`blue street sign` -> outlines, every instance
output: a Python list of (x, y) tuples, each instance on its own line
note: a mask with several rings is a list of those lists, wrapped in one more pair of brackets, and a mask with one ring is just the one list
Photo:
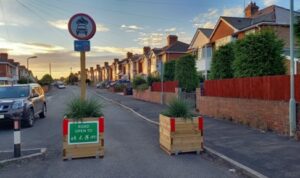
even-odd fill
[(90, 51), (90, 41), (86, 40), (75, 40), (74, 43), (74, 50), (77, 51), (83, 52), (84, 51)]

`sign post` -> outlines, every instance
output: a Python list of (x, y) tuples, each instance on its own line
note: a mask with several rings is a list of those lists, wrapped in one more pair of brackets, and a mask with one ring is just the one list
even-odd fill
[(81, 70), (80, 74), (81, 86), (81, 100), (85, 100), (86, 96), (86, 66), (85, 68), (86, 62), (86, 51), (90, 51), (90, 43), (88, 40), (92, 38), (95, 34), (96, 30), (96, 25), (94, 21), (89, 15), (81, 13), (78, 13), (71, 17), (68, 24), (68, 28), (71, 35), (78, 40), (74, 41), (74, 50), (80, 52), (80, 66)]

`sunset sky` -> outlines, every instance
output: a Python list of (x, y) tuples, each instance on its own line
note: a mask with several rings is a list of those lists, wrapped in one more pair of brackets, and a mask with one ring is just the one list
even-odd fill
[[(143, 46), (148, 45), (152, 47), (163, 47), (166, 43), (166, 35), (171, 34), (175, 34), (179, 36), (179, 40), (189, 43), (194, 34), (197, 27), (213, 27), (219, 16), (223, 15), (228, 16), (243, 16), (244, 0), (136, 0), (25, 0), (0, 0), (1, 9), (0, 18), (0, 52), (9, 52), (9, 57), (14, 59), (22, 64), (26, 64), (26, 58), (33, 55), (38, 55), (37, 59), (31, 59), (30, 64), (30, 69), (40, 78), (43, 74), (48, 73), (48, 68), (50, 61), (52, 65), (52, 73), (53, 77), (67, 76), (70, 72), (71, 66), (74, 72), (79, 71), (79, 60), (78, 53), (73, 52), (73, 39), (67, 30), (67, 23), (69, 18), (76, 13), (82, 12), (91, 15), (95, 20), (97, 24), (97, 33), (91, 41), (91, 51), (87, 55), (87, 67), (94, 66), (111, 60), (116, 57), (121, 59), (127, 51), (137, 53), (141, 52)], [(263, 8), (271, 4), (276, 4), (284, 7), (289, 8), (289, 0), (255, 0), (259, 7)], [(300, 0), (295, 0), (295, 10), (300, 9)], [(247, 5), (249, 1), (245, 0)]]

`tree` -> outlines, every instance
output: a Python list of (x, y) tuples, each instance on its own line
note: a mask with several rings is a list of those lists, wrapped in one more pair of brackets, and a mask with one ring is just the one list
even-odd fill
[(41, 79), (40, 81), (39, 79), (39, 84), (42, 85), (50, 85), (53, 81), (53, 79), (51, 75), (47, 74), (45, 74)]
[(270, 75), (281, 75), (285, 74), (284, 58), (283, 54), (284, 42), (277, 37), (274, 31), (268, 30), (264, 30), (257, 33), (248, 35), (242, 40), (237, 41), (235, 48), (235, 59), (233, 63), (234, 77), (250, 77)]
[(233, 74), (232, 63), (235, 57), (234, 54), (234, 44), (230, 43), (229, 44), (222, 46), (216, 51), (214, 52), (212, 60), (211, 69), (209, 77), (211, 79), (219, 79), (232, 78), (233, 76)]
[(171, 60), (173, 61), (166, 62), (164, 65), (164, 77), (163, 75), (164, 81), (174, 81), (175, 77), (175, 62), (176, 64), (175, 60)]
[(195, 91), (199, 84), (199, 78), (197, 73), (196, 66), (195, 56), (190, 55), (186, 55), (182, 57), (180, 57), (177, 61), (176, 59), (175, 72), (175, 79), (178, 80), (179, 84), (179, 85), (184, 91), (189, 92)]
[(295, 32), (298, 45), (300, 46), (300, 17), (298, 16), (297, 15), (295, 27)]
[(79, 80), (77, 76), (72, 73), (70, 73), (69, 77), (67, 79), (67, 83), (70, 84), (75, 85), (73, 84), (79, 81)]

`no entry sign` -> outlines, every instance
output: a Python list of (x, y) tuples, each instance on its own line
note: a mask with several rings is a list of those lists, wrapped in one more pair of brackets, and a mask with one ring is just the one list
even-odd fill
[(70, 18), (68, 25), (68, 28), (71, 35), (75, 38), (79, 40), (87, 40), (91, 39), (94, 35), (96, 31), (96, 25), (94, 21), (89, 15), (81, 13), (77, 14), (76, 14)]

